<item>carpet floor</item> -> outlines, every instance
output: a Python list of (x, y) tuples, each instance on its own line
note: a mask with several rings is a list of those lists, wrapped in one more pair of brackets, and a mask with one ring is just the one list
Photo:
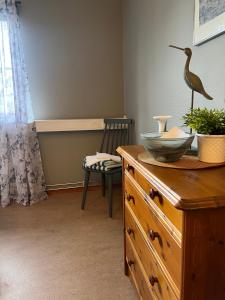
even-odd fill
[(114, 206), (113, 219), (108, 218), (106, 200), (101, 195), (101, 190), (88, 191), (88, 199), (86, 211), (80, 210), (81, 193), (76, 191), (52, 192), (47, 200), (30, 207), (23, 207), (14, 205), (0, 210), (0, 300), (7, 300), (115, 300), (119, 299), (128, 300), (136, 300), (137, 296), (129, 280), (123, 273), (123, 248), (121, 192), (117, 187), (114, 191)]

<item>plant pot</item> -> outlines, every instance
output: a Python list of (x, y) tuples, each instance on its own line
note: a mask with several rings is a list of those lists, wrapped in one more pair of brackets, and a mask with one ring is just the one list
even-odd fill
[(203, 162), (210, 163), (221, 163), (225, 162), (225, 135), (211, 135), (197, 134), (198, 146), (198, 152), (199, 160)]

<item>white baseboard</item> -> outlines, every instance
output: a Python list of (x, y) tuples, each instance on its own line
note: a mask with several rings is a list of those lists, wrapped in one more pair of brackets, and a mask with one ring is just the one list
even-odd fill
[[(47, 191), (58, 190), (72, 189), (77, 188), (84, 187), (84, 182), (82, 181), (79, 182), (71, 183), (54, 184), (50, 185), (46, 185)], [(89, 184), (89, 186), (96, 186), (100, 185), (100, 183), (96, 181), (90, 181)]]

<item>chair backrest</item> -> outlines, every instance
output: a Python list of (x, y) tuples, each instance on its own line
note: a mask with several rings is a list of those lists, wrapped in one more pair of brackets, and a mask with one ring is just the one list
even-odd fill
[(131, 127), (133, 123), (133, 119), (121, 118), (117, 118), (115, 119), (109, 118), (105, 119), (104, 120), (105, 126), (102, 143), (101, 145), (100, 152), (104, 153), (115, 154), (116, 154), (116, 150), (118, 146), (127, 145), (129, 145), (130, 141), (131, 131)]

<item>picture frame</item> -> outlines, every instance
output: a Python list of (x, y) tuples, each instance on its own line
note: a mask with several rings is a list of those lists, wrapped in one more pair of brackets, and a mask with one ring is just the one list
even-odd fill
[(225, 32), (225, 0), (220, 0), (218, 3), (218, 0), (195, 0), (194, 26), (193, 43), (195, 45), (199, 45)]

